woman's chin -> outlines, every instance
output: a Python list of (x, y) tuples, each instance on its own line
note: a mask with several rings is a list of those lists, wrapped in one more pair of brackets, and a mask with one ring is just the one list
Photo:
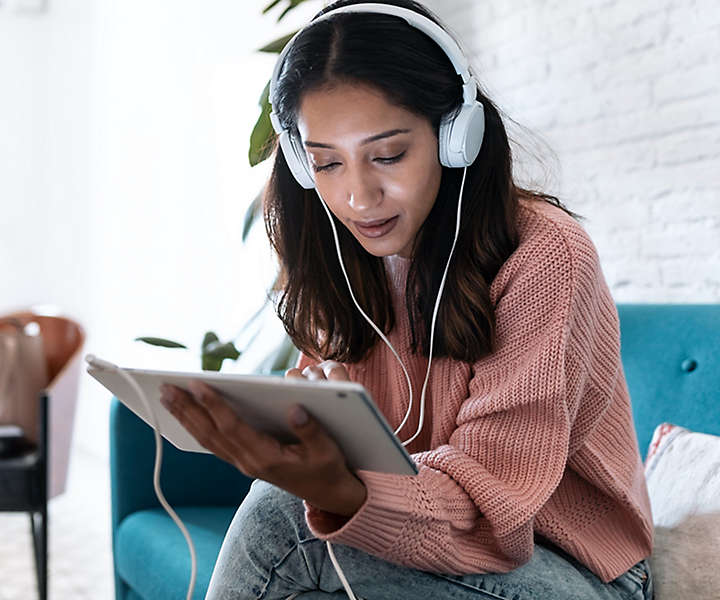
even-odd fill
[(358, 240), (366, 251), (370, 254), (376, 257), (381, 258), (394, 255), (401, 253), (404, 248), (403, 243), (390, 243), (388, 240), (381, 243), (369, 243), (363, 240)]

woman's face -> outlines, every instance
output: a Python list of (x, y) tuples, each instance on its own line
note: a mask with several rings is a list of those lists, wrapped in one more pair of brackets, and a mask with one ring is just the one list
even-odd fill
[(434, 204), (440, 185), (442, 170), (438, 157), (438, 141), (429, 120), (387, 101), (383, 94), (373, 88), (357, 84), (342, 84), (306, 93), (299, 106), (298, 127), (318, 191), (334, 215), (343, 223), (370, 254), (380, 257), (397, 254), (410, 258), (414, 239)]

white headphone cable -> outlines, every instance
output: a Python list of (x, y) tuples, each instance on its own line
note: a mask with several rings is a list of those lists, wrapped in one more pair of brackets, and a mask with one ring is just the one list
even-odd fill
[(429, 380), (430, 370), (434, 341), (434, 331), (441, 297), (444, 289), (446, 278), (459, 234), (461, 219), (461, 214), (462, 200), (467, 168), (465, 166), (463, 173), (459, 195), (456, 219), (456, 226), (454, 238), (446, 265), (442, 277), (432, 317), (428, 365), (421, 395), (420, 411), (418, 428), (413, 436), (403, 442), (403, 447), (411, 442), (420, 434), (424, 421), (425, 399), (427, 385)]
[[(421, 431), (423, 425), (424, 409), (424, 400), (431, 367), (432, 353), (434, 342), (434, 332), (439, 305), (444, 288), (448, 270), (456, 245), (459, 234), (461, 218), (462, 199), (467, 171), (467, 167), (464, 167), (458, 201), (456, 217), (456, 225), (453, 243), (444, 270), (434, 308), (431, 326), (429, 357), (424, 383), (421, 394), (421, 409), (418, 427), (413, 436), (401, 443), (405, 446), (415, 439)], [(346, 281), (351, 298), (359, 311), (390, 349), (400, 364), (406, 378), (409, 392), (409, 399), (408, 408), (403, 419), (394, 432), (397, 435), (407, 421), (411, 413), (413, 402), (413, 391), (408, 372), (403, 362), (395, 349), (383, 333), (359, 305), (353, 292), (341, 253), (339, 239), (333, 217), (326, 203), (316, 188), (316, 192), (329, 218), (335, 243), (337, 254), (344, 277)]]
[(316, 187), (315, 190), (328, 216), (332, 230), (337, 254), (344, 277), (352, 300), (359, 311), (365, 319), (382, 339), (390, 349), (400, 364), (406, 378), (410, 397), (408, 411), (400, 425), (394, 432), (397, 436), (398, 432), (406, 422), (413, 402), (413, 392), (409, 375), (405, 366), (394, 348), (384, 334), (360, 306), (357, 301), (351, 286), (341, 253), (338, 235), (332, 214)]
[(153, 409), (141, 387), (137, 383), (134, 377), (111, 363), (106, 364), (123, 377), (133, 388), (151, 417), (156, 449), (153, 478), (154, 489), (159, 502), (181, 531), (187, 543), (191, 558), (191, 576), (185, 600), (191, 600), (195, 586), (197, 570), (197, 561), (194, 545), (187, 529), (182, 521), (166, 500), (160, 485), (160, 475), (162, 460), (162, 440), (158, 428), (157, 418)]
[(334, 568), (350, 600), (357, 600), (357, 598), (354, 594), (344, 573), (334, 553), (334, 551), (330, 542), (326, 541), (327, 550)]

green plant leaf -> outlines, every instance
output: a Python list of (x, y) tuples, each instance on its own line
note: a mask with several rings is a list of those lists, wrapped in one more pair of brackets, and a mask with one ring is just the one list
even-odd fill
[(271, 107), (269, 101), (269, 89), (270, 81), (266, 85), (260, 98), (259, 104), (261, 108), (261, 113), (251, 133), (249, 153), (249, 161), (251, 166), (255, 166), (269, 157), (273, 150), (274, 145), (275, 135), (270, 119)]
[(269, 4), (262, 10), (262, 14), (266, 14), (268, 12), (278, 4), (282, 0), (274, 0)]
[(264, 190), (255, 197), (248, 207), (243, 218), (242, 241), (245, 242), (253, 225), (262, 213), (262, 198)]
[(285, 46), (290, 40), (298, 31), (293, 32), (285, 35), (273, 41), (258, 49), (260, 52), (273, 53), (280, 53)]
[(233, 342), (224, 342), (217, 341), (211, 343), (204, 347), (203, 351), (203, 355), (222, 359), (228, 358), (235, 360), (242, 354), (238, 351)]
[(263, 110), (268, 109), (268, 113), (271, 107), (269, 100), (269, 93), (270, 81), (268, 81), (265, 86), (258, 100), (258, 106)]
[(153, 337), (137, 337), (134, 341), (141, 341), (151, 345), (172, 348), (187, 348), (186, 346), (180, 343), (165, 339), (161, 338)]
[(220, 342), (218, 337), (213, 331), (208, 331), (205, 335), (202, 344), (201, 364), (203, 370), (220, 371), (223, 363), (224, 359), (229, 358), (235, 361), (241, 354), (237, 349), (233, 342)]
[(223, 359), (221, 359), (209, 356), (203, 355), (201, 364), (202, 370), (213, 371), (220, 371), (222, 366)]
[(210, 343), (219, 341), (218, 337), (213, 331), (209, 331), (205, 333), (201, 346), (204, 352), (204, 350)]

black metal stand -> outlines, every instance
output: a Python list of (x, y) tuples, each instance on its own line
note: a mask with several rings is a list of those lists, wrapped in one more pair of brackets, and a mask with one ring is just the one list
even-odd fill
[(47, 600), (48, 560), (48, 447), (48, 393), (44, 391), (39, 394), (39, 432), (37, 445), (30, 450), (20, 455), (0, 459), (0, 511), (29, 512), (31, 533), (33, 542), (39, 600)]
[(39, 488), (39, 510), (33, 511), (30, 516), (35, 556), (39, 600), (47, 600), (48, 542), (48, 464), (49, 452), (48, 435), (49, 427), (48, 404), (48, 394), (44, 391), (40, 393), (39, 402), (40, 427), (39, 442), (40, 463), (37, 478)]
[(32, 531), (36, 568), (38, 591), (39, 599), (46, 600), (47, 594), (47, 509), (40, 510), (42, 511), (30, 513), (31, 531)]

